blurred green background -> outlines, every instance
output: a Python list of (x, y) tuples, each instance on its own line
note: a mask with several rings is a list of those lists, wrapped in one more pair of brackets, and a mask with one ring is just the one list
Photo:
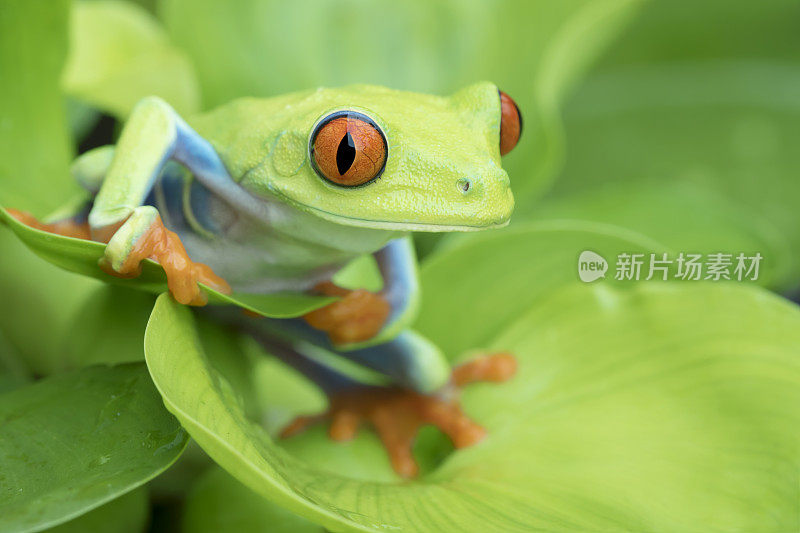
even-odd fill
[[(800, 2), (783, 0), (757, 2), (601, 0), (295, 0), (161, 0), (127, 1), (0, 0), (0, 203), (45, 215), (78, 192), (67, 173), (70, 160), (82, 150), (112, 141), (138, 98), (157, 93), (184, 114), (202, 111), (239, 96), (269, 96), (306, 88), (364, 82), (444, 95), (476, 80), (489, 79), (515, 98), (526, 120), (520, 145), (504, 159), (518, 203), (510, 232), (531, 222), (582, 221), (589, 228), (615, 227), (672, 251), (761, 253), (764, 257), (760, 286), (791, 297), (800, 283)], [(140, 338), (154, 301), (151, 296), (105, 288), (98, 282), (63, 272), (34, 256), (6, 230), (0, 233), (0, 390), (97, 361), (140, 361)], [(161, 495), (152, 513), (152, 527), (170, 530), (186, 479), (196, 476), (190, 460), (206, 465), (202, 451), (191, 449), (177, 474), (152, 490)], [(195, 487), (190, 505), (195, 530), (223, 528), (201, 513), (222, 489), (244, 491), (220, 471), (211, 472)], [(94, 512), (140, 517), (118, 531), (138, 531), (146, 520), (147, 494), (139, 490)], [(416, 240), (422, 259), (481, 240), (482, 236), (420, 235)], [(443, 320), (433, 307), (424, 318), (432, 331)], [(287, 514), (287, 527), (317, 528)], [(213, 515), (229, 528), (242, 517), (231, 511), (231, 517)], [(451, 339), (453, 351), (467, 342)], [(245, 490), (237, 504), (254, 496)]]

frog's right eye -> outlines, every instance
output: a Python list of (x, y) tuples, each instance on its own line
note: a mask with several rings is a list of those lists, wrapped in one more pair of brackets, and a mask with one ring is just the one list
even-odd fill
[(387, 145), (384, 134), (376, 123), (366, 115), (353, 111), (339, 111), (331, 114), (321, 120), (314, 129), (310, 138), (310, 154), (313, 167), (322, 178), (339, 186), (352, 187), (366, 184), (380, 176), (384, 169), (387, 155)]
[(502, 91), (498, 91), (500, 99), (501, 107), (500, 144), (500, 154), (504, 155), (511, 151), (519, 141), (522, 131), (522, 116), (518, 107), (514, 101), (509, 95)]

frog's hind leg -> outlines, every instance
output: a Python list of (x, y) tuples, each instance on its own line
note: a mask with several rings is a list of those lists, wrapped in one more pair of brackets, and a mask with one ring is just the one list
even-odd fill
[(311, 326), (301, 319), (257, 319), (257, 323), (254, 327), (304, 341), (333, 354), (337, 357), (348, 360), (384, 375), (393, 384), (415, 390), (422, 393), (430, 393), (444, 386), (450, 378), (450, 366), (444, 355), (436, 345), (420, 334), (412, 330), (403, 331), (390, 341), (360, 349), (343, 351), (337, 349), (325, 333)]
[[(283, 338), (277, 338), (261, 330), (249, 328), (245, 328), (246, 332), (252, 336), (269, 354), (276, 357), (305, 376), (324, 392), (328, 398), (335, 397), (345, 391), (357, 389), (363, 386), (360, 382), (354, 379), (313, 357), (309, 353), (310, 344), (299, 344)], [(296, 417), (282, 432), (282, 436), (287, 437), (303, 431), (309, 426), (326, 418), (327, 413), (315, 415)], [(332, 437), (338, 433), (332, 426), (331, 431)]]
[(509, 379), (516, 371), (516, 362), (509, 354), (494, 354), (479, 358), (456, 368), (450, 383), (435, 394), (423, 394), (407, 388), (393, 386), (385, 387), (360, 385), (337, 387), (334, 393), (328, 392), (329, 406), (328, 411), (320, 415), (297, 418), (283, 430), (281, 437), (290, 437), (300, 432), (310, 425), (325, 420), (330, 420), (329, 435), (333, 440), (342, 441), (353, 439), (362, 423), (367, 423), (372, 426), (386, 449), (392, 468), (401, 476), (407, 478), (415, 477), (420, 471), (412, 453), (413, 445), (420, 428), (426, 425), (433, 425), (447, 435), (456, 448), (468, 447), (482, 440), (486, 433), (484, 428), (469, 418), (462, 410), (459, 399), (461, 386), (478, 381), (500, 382)]
[[(282, 431), (282, 437), (291, 437), (315, 423), (330, 419), (329, 434), (332, 439), (339, 441), (352, 439), (362, 423), (366, 422), (374, 428), (385, 447), (394, 470), (403, 477), (414, 477), (419, 470), (410, 450), (421, 426), (431, 424), (443, 431), (459, 449), (482, 440), (485, 430), (466, 416), (459, 404), (460, 387), (479, 381), (502, 382), (515, 374), (516, 362), (509, 354), (495, 354), (477, 358), (454, 369), (452, 376), (447, 371), (444, 383), (438, 383), (436, 391), (423, 387), (426, 355), (419, 356), (419, 349), (428, 350), (421, 337), (408, 330), (390, 342), (361, 350), (336, 352), (324, 347), (324, 334), (313, 341), (290, 332), (289, 324), (296, 326), (299, 321), (273, 321), (249, 319), (245, 328), (265, 349), (302, 373), (320, 387), (329, 399), (329, 408), (324, 414), (298, 417)], [(324, 363), (314, 352), (326, 351), (330, 356), (344, 358), (379, 371), (392, 381), (392, 385), (365, 384)], [(280, 330), (270, 330), (270, 324), (282, 323)]]

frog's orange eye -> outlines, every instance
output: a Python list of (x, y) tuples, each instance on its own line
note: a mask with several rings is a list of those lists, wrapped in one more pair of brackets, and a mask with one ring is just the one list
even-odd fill
[(500, 96), (501, 108), (500, 141), (500, 154), (504, 155), (512, 150), (518, 142), (522, 132), (522, 116), (518, 107), (511, 97), (502, 91), (498, 91)]
[(383, 172), (387, 155), (387, 145), (384, 135), (376, 123), (366, 115), (352, 111), (339, 111), (331, 114), (320, 121), (312, 133), (310, 140), (310, 151), (312, 164), (319, 175), (325, 179), (337, 185), (351, 187), (362, 185), (375, 179)]

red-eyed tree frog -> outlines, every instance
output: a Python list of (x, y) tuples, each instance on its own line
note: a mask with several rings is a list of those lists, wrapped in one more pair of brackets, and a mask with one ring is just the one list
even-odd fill
[[(45, 225), (18, 211), (19, 218), (39, 228), (107, 243), (102, 268), (116, 276), (135, 276), (143, 259), (152, 257), (165, 269), (171, 294), (183, 304), (205, 305), (199, 282), (224, 292), (312, 291), (341, 297), (338, 301), (298, 319), (282, 320), (249, 317), (222, 307), (213, 313), (251, 335), (269, 351), (305, 374), (329, 395), (332, 438), (351, 439), (362, 419), (372, 422), (389, 452), (393, 468), (404, 477), (417, 473), (410, 449), (419, 425), (435, 423), (460, 447), (479, 441), (484, 431), (464, 415), (449, 391), (475, 380), (503, 381), (513, 374), (516, 362), (508, 353), (486, 356), (452, 370), (438, 348), (409, 327), (415, 317), (419, 296), (416, 259), (409, 232), (477, 231), (507, 225), (514, 203), (508, 175), (501, 165), (501, 157), (516, 145), (522, 130), (522, 116), (511, 98), (487, 82), (471, 85), (446, 98), (365, 85), (306, 91), (270, 98), (244, 98), (184, 121), (164, 100), (145, 97), (133, 110), (116, 145), (97, 148), (78, 157), (72, 173), (94, 198), (70, 220)], [(330, 280), (349, 260), (372, 253), (384, 282), (380, 292), (341, 289)], [(313, 350), (324, 350), (386, 375), (392, 387), (366, 386), (313, 356)], [(297, 419), (283, 433), (293, 434), (319, 417)]]

